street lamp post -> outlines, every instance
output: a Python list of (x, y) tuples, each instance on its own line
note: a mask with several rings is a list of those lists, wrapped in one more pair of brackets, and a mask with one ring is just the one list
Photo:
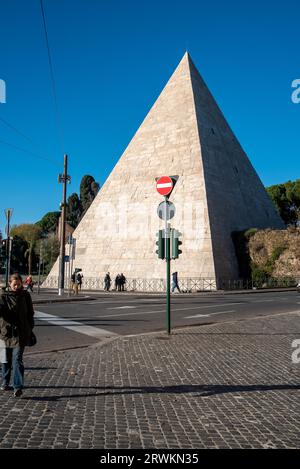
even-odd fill
[(6, 288), (8, 287), (10, 272), (11, 245), (10, 236), (10, 222), (12, 215), (13, 211), (14, 210), (10, 208), (4, 210), (5, 215), (7, 223), (6, 226), (7, 241), (6, 244), (6, 273), (5, 278)]

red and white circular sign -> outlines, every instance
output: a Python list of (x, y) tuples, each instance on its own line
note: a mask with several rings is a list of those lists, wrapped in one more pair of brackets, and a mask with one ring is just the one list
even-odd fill
[(173, 183), (172, 179), (168, 176), (163, 176), (159, 178), (156, 183), (156, 188), (159, 194), (164, 196), (169, 195), (173, 188)]

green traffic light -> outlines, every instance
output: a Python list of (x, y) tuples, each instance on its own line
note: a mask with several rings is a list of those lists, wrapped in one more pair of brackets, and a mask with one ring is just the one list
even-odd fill
[(158, 248), (157, 247), (156, 254), (157, 254), (159, 259), (165, 259), (165, 241), (163, 235), (163, 230), (159, 230), (156, 235), (157, 237), (157, 239), (156, 244)]
[(6, 247), (7, 240), (5, 239), (1, 241), (0, 259), (1, 264), (5, 265), (7, 253), (7, 245)]
[(171, 235), (172, 253), (172, 259), (177, 259), (182, 252), (182, 250), (178, 248), (182, 245), (182, 240), (181, 242), (179, 238), (183, 234), (176, 229), (172, 229), (171, 231)]

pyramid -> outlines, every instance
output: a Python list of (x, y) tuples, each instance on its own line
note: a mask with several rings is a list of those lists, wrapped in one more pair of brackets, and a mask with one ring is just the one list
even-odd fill
[[(189, 56), (186, 52), (175, 71), (124, 152), (74, 233), (77, 245), (74, 266), (82, 269), (85, 279), (102, 279), (108, 270), (112, 277), (121, 272), (129, 279), (165, 279), (165, 262), (156, 258), (156, 231), (164, 225), (157, 215), (157, 206), (164, 199), (156, 191), (155, 178), (164, 175), (178, 175), (179, 179), (170, 198), (176, 208), (176, 215), (171, 221), (171, 226), (177, 228), (182, 234), (182, 254), (172, 265), (172, 270), (178, 272), (179, 279), (211, 279), (218, 288), (224, 280), (239, 278), (238, 266), (231, 233), (253, 227), (282, 229), (284, 226), (252, 165), (229, 126), (217, 104)], [(45, 285), (58, 276), (58, 260), (49, 275)]]

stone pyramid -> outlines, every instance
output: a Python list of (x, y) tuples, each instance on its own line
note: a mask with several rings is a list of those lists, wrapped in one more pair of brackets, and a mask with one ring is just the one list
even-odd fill
[[(164, 175), (180, 175), (170, 199), (176, 205), (176, 214), (170, 224), (182, 232), (182, 254), (172, 265), (172, 271), (177, 271), (179, 279), (211, 279), (218, 287), (223, 280), (240, 278), (231, 233), (252, 227), (263, 228), (283, 228), (283, 224), (250, 161), (230, 128), (217, 104), (193, 63), (186, 52), (175, 71), (124, 152), (74, 233), (77, 243), (75, 266), (81, 268), (85, 278), (102, 279), (108, 270), (112, 277), (121, 272), (129, 279), (165, 279), (165, 262), (156, 258), (156, 231), (164, 225), (157, 215), (157, 206), (163, 199), (155, 190), (155, 178)], [(49, 280), (58, 276), (58, 261), (49, 274)]]

